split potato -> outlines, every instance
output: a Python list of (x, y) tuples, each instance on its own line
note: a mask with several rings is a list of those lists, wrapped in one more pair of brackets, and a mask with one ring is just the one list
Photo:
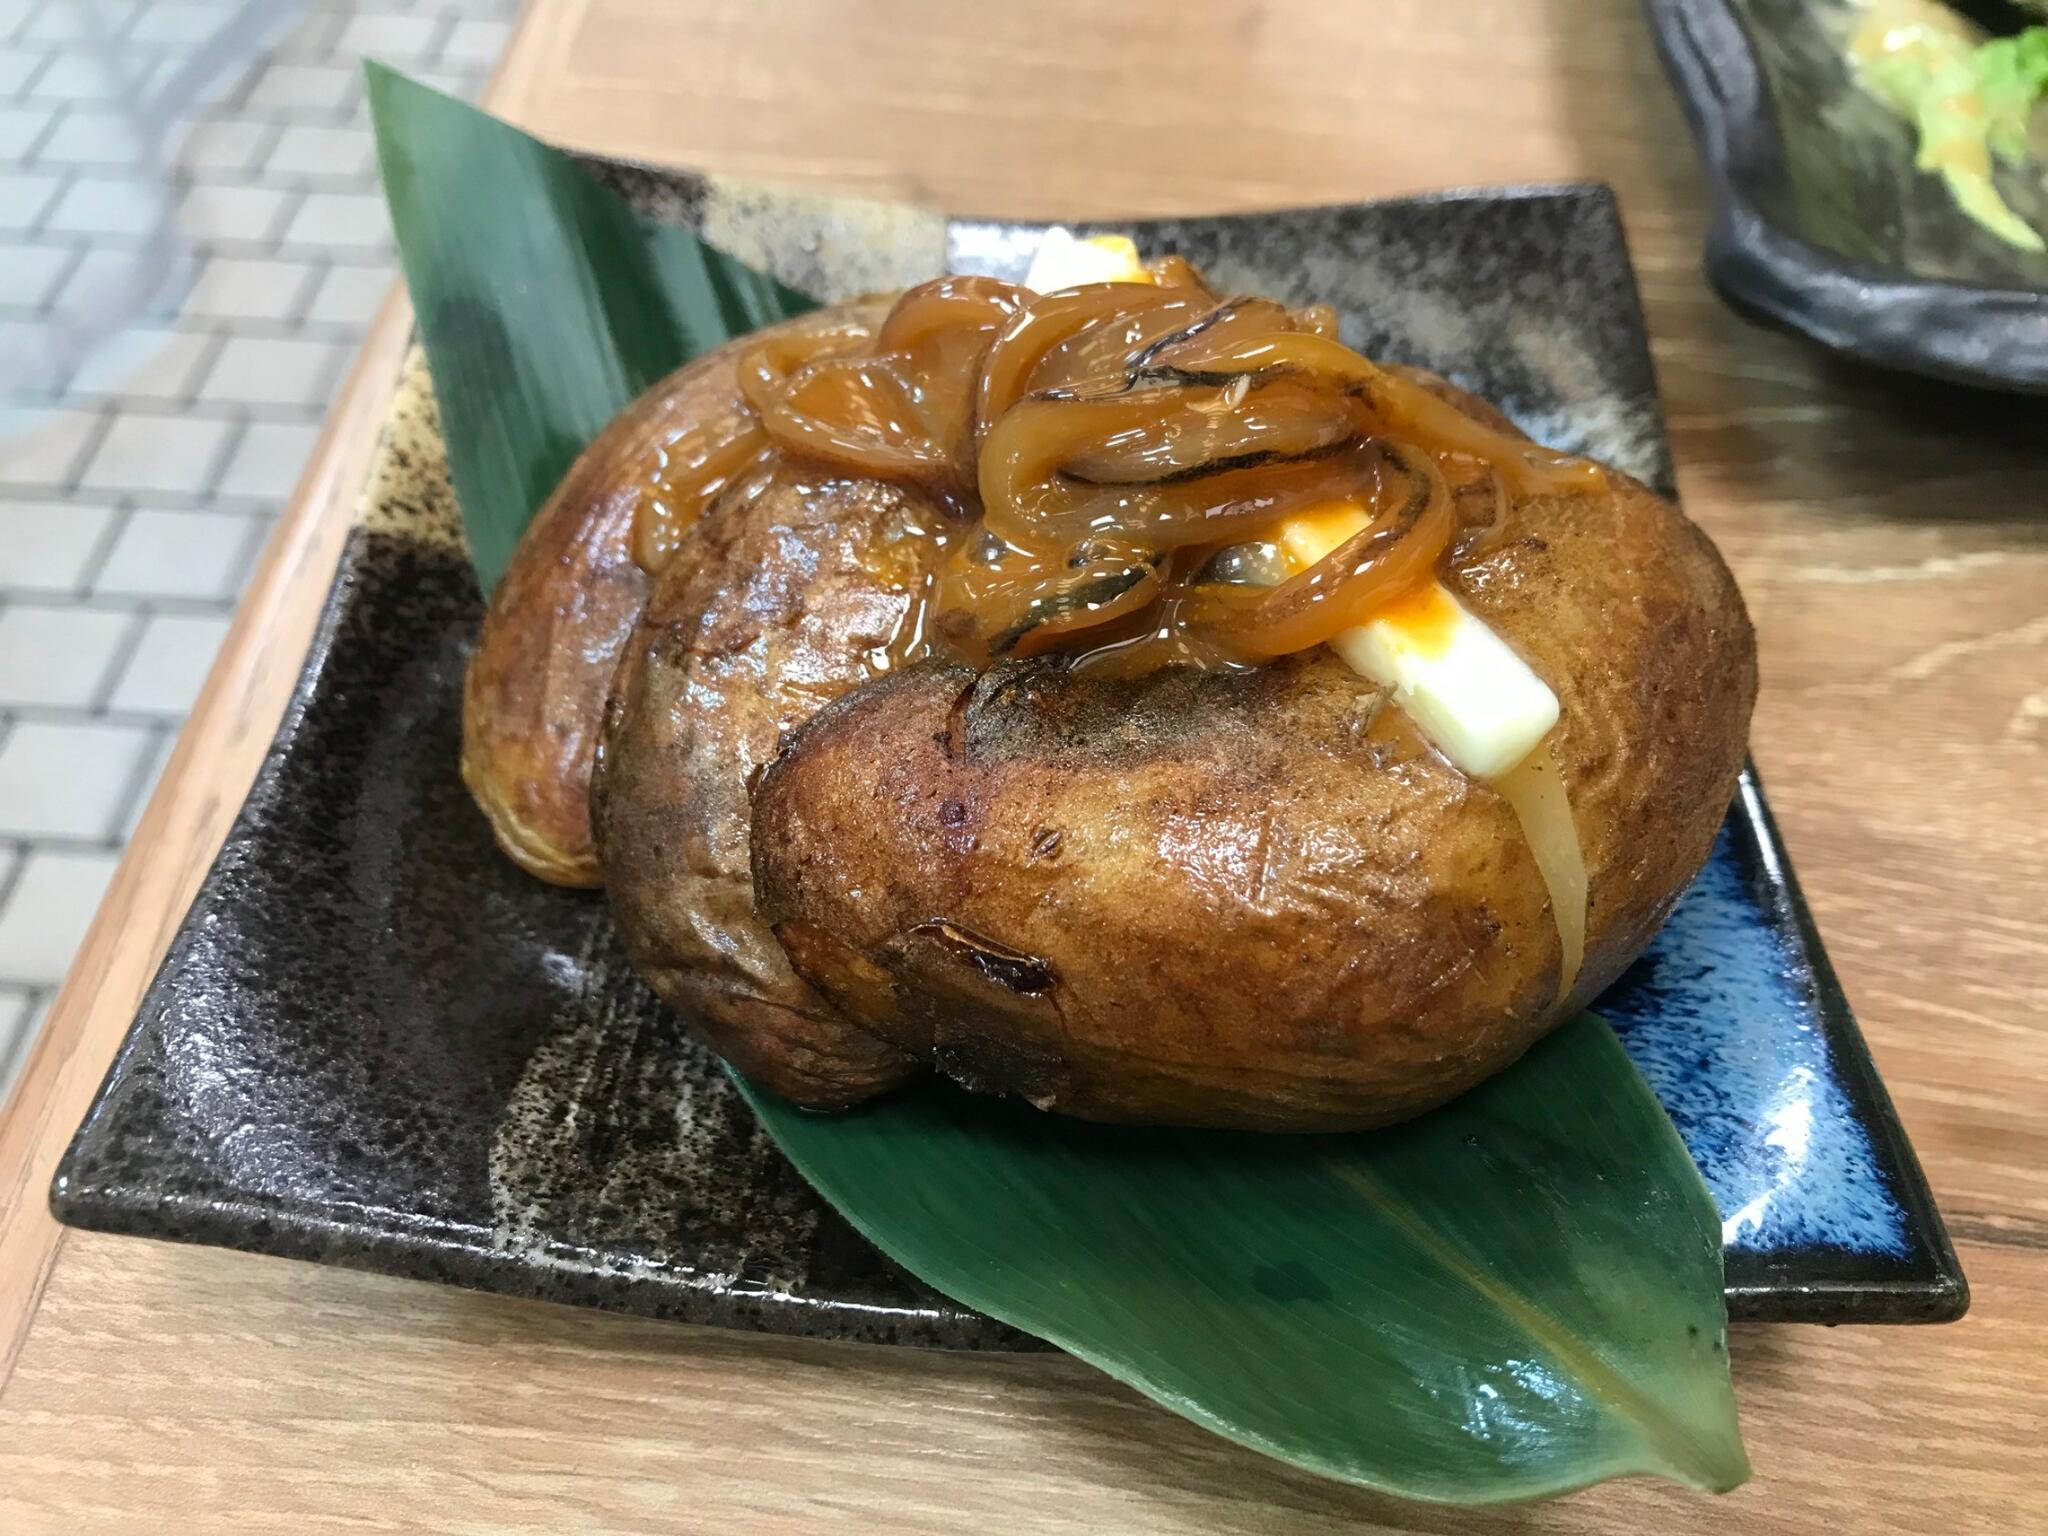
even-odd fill
[(1448, 584), (1557, 691), (1563, 716), (1552, 738), (1590, 879), (1585, 962), (1561, 997), (1562, 947), (1544, 880), (1508, 802), (1443, 761), (1375, 687), (1321, 648), (1238, 674), (1171, 669), (1124, 681), (1042, 659), (975, 671), (932, 664), (862, 688), (812, 717), (760, 780), (754, 800), (753, 863), (757, 904), (803, 975), (865, 1028), (967, 1085), (1087, 1118), (1294, 1131), (1367, 1127), (1409, 1117), (1491, 1076), (1606, 986), (1636, 956), (1706, 857), (1739, 775), (1756, 678), (1752, 632), (1730, 575), (1706, 539), (1668, 503), (1617, 476), (1608, 493), (1524, 500), (1493, 555), (1448, 572)]
[(917, 1058), (853, 1023), (799, 976), (754, 905), (749, 787), (789, 733), (825, 705), (869, 680), (871, 654), (888, 644), (908, 610), (930, 549), (912, 530), (944, 514), (912, 494), (875, 481), (777, 475), (756, 498), (719, 507), (699, 524), (664, 571), (629, 643), (613, 689), (593, 799), (598, 848), (609, 898), (636, 970), (730, 1062), (784, 1096), (820, 1107), (854, 1102), (920, 1071)]
[(632, 531), (661, 448), (684, 429), (711, 426), (741, 413), (737, 366), (743, 353), (767, 336), (831, 327), (852, 319), (878, 322), (888, 302), (880, 300), (841, 306), (797, 318), (721, 347), (685, 365), (636, 399), (587, 446), (529, 525), (488, 603), (477, 647), (465, 675), (461, 772), (503, 851), (531, 874), (555, 884), (590, 887), (604, 883), (593, 842), (588, 795), (604, 706), (628, 636), (649, 600), (653, 582), (633, 558)]
[[(465, 774), (508, 852), (544, 878), (605, 886), (636, 969), (733, 1064), (785, 1097), (822, 1108), (851, 1104), (928, 1071), (1085, 1118), (1298, 1131), (1369, 1127), (1415, 1114), (1483, 1080), (1605, 987), (1638, 953), (1705, 858), (1739, 774), (1755, 687), (1754, 639), (1733, 580), (1709, 542), (1674, 507), (1618, 474), (1603, 493), (1520, 499), (1484, 554), (1451, 564), (1442, 579), (1558, 693), (1563, 715), (1552, 737), (1590, 879), (1584, 964), (1563, 992), (1564, 945), (1527, 837), (1501, 795), (1451, 768), (1376, 687), (1321, 648), (1245, 672), (1168, 671), (1122, 680), (1047, 657), (974, 670), (937, 661), (893, 671), (881, 660), (936, 558), (925, 533), (953, 514), (904, 486), (782, 465), (762, 488), (718, 503), (651, 582), (626, 554), (640, 487), (616, 468), (639, 443), (732, 406), (736, 347), (684, 368), (594, 443), (529, 533), (493, 602), (465, 700)], [(1491, 407), (1434, 380), (1430, 387), (1481, 421), (1502, 424)]]

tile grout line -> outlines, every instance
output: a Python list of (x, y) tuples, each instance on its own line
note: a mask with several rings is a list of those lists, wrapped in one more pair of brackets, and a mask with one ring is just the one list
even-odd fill
[[(61, 832), (37, 832), (32, 835), (19, 834), (25, 862), (27, 857), (42, 852), (72, 855), (117, 854), (122, 853), (128, 842), (125, 818), (117, 819), (110, 831), (96, 836)], [(4, 900), (0, 900), (0, 917), (4, 917)], [(144, 764), (145, 771), (155, 759), (151, 759)], [(159, 722), (167, 728), (171, 722)], [(0, 975), (0, 983), (9, 979)]]
[(86, 435), (68, 473), (63, 477), (61, 493), (66, 498), (77, 492), (87, 470), (112, 430), (115, 412), (108, 406), (85, 407), (95, 414), (95, 424)]
[(79, 239), (72, 243), (69, 258), (60, 270), (60, 275), (39, 307), (40, 317), (47, 318), (58, 311), (58, 297), (81, 269), (91, 249), (91, 241)]
[(310, 279), (303, 282), (300, 292), (294, 296), (294, 301), (287, 307), (284, 319), (293, 327), (292, 335), (303, 336), (311, 311), (335, 266), (331, 256), (325, 255), (307, 263)]
[(51, 48), (40, 49), (43, 53), (42, 62), (31, 70), (18, 89), (14, 100), (18, 102), (27, 102), (31, 94), (40, 83), (43, 76), (51, 69), (58, 55), (58, 50)]
[[(283, 243), (281, 238), (200, 235), (184, 237), (184, 252), (199, 260), (218, 255), (247, 258), (246, 246)], [(392, 248), (387, 240), (376, 246), (350, 245), (309, 247), (339, 266), (372, 266), (389, 259)], [(89, 237), (59, 233), (56, 240), (87, 240), (95, 249), (136, 254), (146, 251), (151, 243), (147, 238), (132, 234), (116, 233)], [(200, 182), (194, 186), (232, 185), (228, 183)], [(6, 238), (23, 239), (23, 232), (16, 231)], [(279, 188), (266, 188), (261, 190), (286, 191)]]
[(443, 9), (438, 16), (430, 36), (430, 42), (427, 53), (431, 61), (424, 67), (436, 69), (443, 69), (445, 51), (463, 15), (454, 9)]
[(156, 774), (166, 743), (181, 725), (164, 722), (150, 732), (147, 741), (117, 799), (116, 810), (107, 827), (107, 835), (116, 849), (125, 846), (130, 828), (143, 800), (153, 789)]
[(240, 598), (253, 574), (262, 551), (267, 544), (274, 521), (274, 517), (261, 523), (253, 519), (234, 560), (230, 562), (228, 589), (231, 603), (239, 605)]
[(89, 599), (95, 595), (94, 588), (121, 536), (132, 519), (134, 511), (133, 501), (125, 499), (113, 508), (107, 526), (81, 565), (74, 594), (79, 599)]
[[(103, 393), (52, 399), (0, 392), (0, 409), (34, 410), (107, 408), (117, 415), (231, 425), (243, 421), (272, 425), (296, 425), (308, 419), (306, 413), (326, 408), (332, 388), (307, 401), (253, 401), (230, 398), (214, 400), (156, 394)], [(298, 337), (286, 334), (237, 338), (255, 341), (301, 341), (348, 352), (348, 342), (321, 335)], [(0, 489), (25, 491), (55, 482), (18, 481)], [(82, 494), (90, 494), (94, 488), (82, 484), (75, 489)], [(111, 491), (125, 490), (119, 486), (106, 488)]]
[(152, 621), (156, 617), (151, 599), (141, 598), (131, 603), (127, 626), (111, 652), (101, 677), (92, 692), (91, 701), (84, 713), (88, 719), (105, 722), (113, 698), (140, 649)]
[[(17, 723), (60, 726), (83, 724), (104, 724), (129, 729), (147, 730), (181, 721), (187, 712), (170, 712), (120, 707), (109, 704), (100, 708), (30, 703), (7, 706)], [(212, 613), (166, 614), (159, 608), (143, 616), (145, 620), (158, 617), (229, 618), (233, 609), (224, 603), (214, 603)]]
[(14, 844), (16, 855), (9, 869), (0, 876), (0, 917), (4, 917), (5, 912), (22, 879), (35, 849), (27, 838), (9, 839)]
[(206, 339), (197, 365), (192, 372), (180, 404), (182, 414), (191, 412), (198, 404), (200, 392), (209, 383), (235, 333), (231, 322), (211, 319), (202, 322)]
[(18, 166), (25, 168), (38, 168), (37, 163), (41, 150), (56, 134), (61, 123), (67, 120), (73, 105), (67, 102), (56, 109), (23, 149)]
[(69, 191), (76, 177), (65, 174), (58, 177), (58, 184), (36, 214), (20, 232), (23, 237), (31, 241), (37, 240), (48, 234), (47, 224)]
[[(144, 493), (154, 509), (177, 512), (217, 512), (243, 518), (270, 518), (281, 509), (277, 496), (224, 492), (210, 498), (188, 491), (150, 489)], [(45, 505), (54, 497), (63, 497), (75, 506), (117, 509), (136, 495), (128, 490), (81, 487), (69, 493), (51, 482), (0, 484), (0, 505)], [(69, 588), (24, 588), (28, 592), (45, 595), (65, 593)], [(8, 585), (0, 580), (0, 589)]]
[[(27, 1054), (40, 1030), (38, 1014), (47, 999), (56, 990), (39, 984), (23, 986), (28, 998), (28, 1004), (23, 1020), (23, 1026), (0, 1058), (0, 1094), (8, 1091), (18, 1070), (25, 1064)], [(4, 916), (4, 903), (0, 903), (0, 916)]]
[[(220, 341), (301, 341), (337, 351), (340, 357), (326, 361), (317, 398), (301, 401), (276, 401), (200, 398), (190, 393), (178, 396), (111, 392), (57, 397), (32, 397), (0, 391), (0, 409), (41, 410), (53, 408), (104, 409), (118, 415), (227, 424), (297, 425), (320, 419), (307, 413), (325, 411), (350, 361), (350, 340), (324, 335), (296, 335), (286, 332), (241, 337), (222, 332)], [(53, 482), (8, 482), (0, 491), (29, 490), (33, 485)], [(88, 494), (93, 488), (81, 485), (71, 489)], [(128, 493), (121, 487), (111, 487), (110, 492)]]
[(250, 428), (255, 418), (245, 406), (237, 418), (232, 418), (233, 423), (208, 471), (200, 477), (200, 495), (209, 497), (219, 492), (228, 470), (249, 437)]
[[(215, 617), (223, 599), (163, 594), (89, 593), (82, 595), (67, 589), (10, 589), (8, 593), (18, 607), (44, 609), (48, 608), (117, 615), (131, 610), (140, 602), (150, 603), (154, 614), (167, 617)], [(11, 704), (10, 708), (32, 710), (54, 706)]]

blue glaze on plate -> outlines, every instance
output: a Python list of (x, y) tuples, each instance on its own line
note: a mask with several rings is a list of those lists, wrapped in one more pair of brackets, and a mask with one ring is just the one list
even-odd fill
[(1724, 1243), (1731, 1249), (1762, 1251), (1802, 1245), (1906, 1256), (1906, 1217), (1876, 1167), (1870, 1138), (1849, 1109), (1799, 956), (1756, 899), (1739, 861), (1733, 822), (1724, 825), (1708, 863), (1646, 952), (1596, 1004), (1666, 1108), (1712, 1191), (1723, 1218)]

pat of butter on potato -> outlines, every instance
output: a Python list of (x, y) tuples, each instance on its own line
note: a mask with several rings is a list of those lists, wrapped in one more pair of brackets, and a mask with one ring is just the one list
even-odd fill
[[(1395, 701), (1456, 768), (1473, 778), (1497, 779), (1527, 759), (1560, 718), (1557, 697), (1512, 649), (1439, 583), (1433, 582), (1369, 622), (1342, 632), (1329, 642), (1331, 649), (1357, 672), (1391, 690)], [(1297, 515), (1284, 523), (1277, 540), (1292, 572), (1305, 571), (1367, 525), (1368, 513), (1355, 503), (1336, 503)]]
[[(1439, 751), (1469, 777), (1497, 780), (1528, 759), (1560, 717), (1557, 697), (1512, 649), (1440, 584), (1434, 582), (1368, 623), (1338, 634), (1329, 647), (1358, 673), (1383, 686)], [(1062, 226), (1047, 232), (1033, 260), (1024, 284), (1040, 294), (1099, 282), (1152, 282), (1130, 237), (1110, 235), (1079, 239)], [(1340, 500), (1296, 515), (1283, 524), (1277, 540), (1292, 572), (1306, 570), (1365, 527), (1369, 517), (1358, 503)]]
[(1135, 242), (1126, 236), (1105, 235), (1079, 239), (1063, 226), (1056, 226), (1047, 232), (1033, 260), (1023, 285), (1039, 293), (1049, 293), (1093, 283), (1116, 282), (1152, 283), (1153, 279), (1140, 260)]

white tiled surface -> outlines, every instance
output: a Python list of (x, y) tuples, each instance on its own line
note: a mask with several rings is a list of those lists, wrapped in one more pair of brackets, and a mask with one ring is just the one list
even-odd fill
[(253, 422), (246, 427), (216, 486), (221, 496), (238, 500), (252, 498), (279, 501), (290, 492), (320, 430), (317, 423)]
[[(137, 509), (128, 516), (94, 581), (92, 590), (101, 595), (212, 600), (232, 598), (260, 530), (250, 518), (231, 512)], [(73, 547), (82, 546), (90, 523), (70, 532)]]
[[(313, 285), (317, 268), (312, 263), (257, 257), (221, 256), (211, 257), (199, 270), (185, 307), (186, 316), (206, 320), (286, 322), (300, 311), (302, 298)], [(367, 279), (376, 283), (380, 296), (389, 276), (377, 268), (363, 268)]]
[(30, 849), (0, 917), (0, 971), (14, 983), (39, 993), (58, 984), (95, 911), (120, 855), (114, 850), (43, 846)]
[(221, 461), (235, 438), (235, 424), (231, 419), (194, 415), (181, 410), (146, 406), (115, 410), (78, 483), (83, 490), (98, 493), (138, 492), (168, 494), (201, 492), (214, 481), (212, 471)]
[[(495, 60), (518, 6), (510, 0), (0, 0), (0, 1095), (4, 1093), (93, 913), (217, 649), (268, 526), (295, 483), (340, 377), (395, 273), (358, 73), (365, 53), (439, 86), (472, 95)], [(237, 46), (196, 105), (161, 97), (206, 43)]]
[(152, 713), (180, 720), (190, 710), (230, 623), (225, 615), (193, 614), (161, 614), (151, 617), (108, 699), (110, 709), (125, 713)]
[(344, 366), (349, 349), (342, 343), (297, 338), (236, 336), (228, 339), (218, 352), (199, 397), (214, 402), (299, 406), (319, 404), (328, 397), (330, 383)]
[(28, 718), (16, 721), (0, 751), (0, 836), (90, 842), (107, 839), (117, 828), (114, 810), (156, 747), (151, 730), (145, 727), (90, 721), (53, 722)]
[(116, 515), (111, 508), (69, 505), (53, 500), (0, 502), (0, 550), (5, 550), (5, 577), (16, 591), (60, 594), (80, 587), (87, 567), (108, 536)]
[(106, 680), (136, 614), (68, 606), (41, 600), (13, 601), (0, 617), (0, 673), (10, 705), (87, 710), (102, 700)]

